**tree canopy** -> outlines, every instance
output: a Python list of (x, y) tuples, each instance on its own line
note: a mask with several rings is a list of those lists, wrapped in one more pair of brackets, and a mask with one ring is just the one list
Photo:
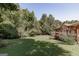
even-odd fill
[(6, 11), (6, 9), (13, 10), (18, 10), (19, 8), (19, 4), (9, 3), (0, 3), (0, 8), (4, 8)]

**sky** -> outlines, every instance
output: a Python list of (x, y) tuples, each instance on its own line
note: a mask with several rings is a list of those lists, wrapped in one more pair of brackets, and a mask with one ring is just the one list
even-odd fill
[(70, 20), (68, 21), (75, 20), (79, 20), (79, 3), (20, 3), (20, 8), (26, 9), (26, 8), (30, 11), (34, 11), (35, 15), (39, 21), (40, 17), (41, 19), (42, 14), (44, 14), (44, 13), (48, 15), (51, 14), (55, 17), (55, 19), (62, 21)]

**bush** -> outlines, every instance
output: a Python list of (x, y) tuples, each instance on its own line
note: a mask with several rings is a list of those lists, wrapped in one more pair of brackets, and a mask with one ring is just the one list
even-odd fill
[(71, 45), (75, 44), (76, 40), (75, 42), (75, 37), (71, 36), (72, 35), (66, 36), (65, 35), (61, 37), (61, 40), (65, 42), (66, 44), (70, 44)]
[(0, 37), (3, 38), (10, 38), (8, 39), (13, 38), (18, 38), (19, 36), (17, 31), (14, 25), (9, 22), (4, 22), (0, 23)]
[(31, 29), (29, 32), (29, 36), (39, 35), (41, 33), (39, 31), (35, 29)]
[(46, 24), (44, 24), (41, 28), (41, 30), (43, 35), (50, 35), (51, 34), (51, 30), (49, 26)]
[(5, 47), (8, 45), (8, 44), (4, 42), (1, 40), (0, 41), (0, 48)]

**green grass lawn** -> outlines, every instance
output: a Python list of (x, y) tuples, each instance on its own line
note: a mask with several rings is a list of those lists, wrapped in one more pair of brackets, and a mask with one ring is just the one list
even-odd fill
[(27, 37), (19, 39), (12, 39), (8, 40), (7, 38), (7, 40), (3, 40), (3, 43), (4, 41), (7, 46), (2, 48), (0, 48), (0, 54), (6, 54), (10, 56), (45, 56), (43, 55), (48, 56), (53, 56), (57, 55), (55, 56), (66, 55), (79, 55), (78, 51), (79, 53), (79, 48), (78, 44), (71, 45), (65, 44), (62, 42), (57, 40), (51, 39), (50, 40), (50, 36), (46, 35), (42, 35), (44, 36), (40, 35), (40, 36), (31, 37)]

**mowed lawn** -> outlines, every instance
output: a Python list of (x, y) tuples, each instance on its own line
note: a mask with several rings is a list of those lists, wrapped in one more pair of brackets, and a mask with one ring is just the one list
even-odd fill
[(4, 55), (15, 56), (59, 56), (63, 55), (66, 56), (67, 54), (67, 56), (71, 55), (75, 55), (73, 56), (78, 55), (79, 55), (79, 45), (77, 44), (72, 45), (64, 44), (65, 43), (57, 40), (52, 39), (50, 36), (46, 35), (40, 35), (38, 36), (30, 37), (26, 37), (19, 39), (9, 39), (5, 40), (4, 38), (3, 42), (5, 42), (6, 46), (2, 48), (0, 48), (0, 55)]

